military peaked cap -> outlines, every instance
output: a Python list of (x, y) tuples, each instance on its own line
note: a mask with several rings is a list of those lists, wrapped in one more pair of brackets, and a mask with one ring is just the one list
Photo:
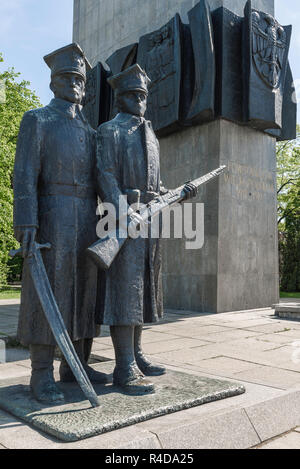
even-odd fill
[(148, 88), (151, 82), (145, 71), (137, 64), (136, 64), (122, 72), (111, 77), (107, 80), (111, 87), (120, 94), (124, 93), (128, 91), (140, 91), (148, 93)]
[(86, 72), (92, 68), (85, 56), (80, 46), (76, 43), (71, 44), (59, 49), (45, 56), (44, 60), (51, 70), (51, 77), (63, 73), (74, 73), (80, 75), (86, 81)]

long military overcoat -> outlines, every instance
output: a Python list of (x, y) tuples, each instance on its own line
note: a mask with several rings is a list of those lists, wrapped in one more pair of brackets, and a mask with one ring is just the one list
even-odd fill
[[(97, 269), (85, 254), (86, 248), (96, 240), (96, 213), (97, 199), (94, 180), (95, 170), (95, 132), (85, 120), (77, 106), (63, 100), (55, 98), (46, 107), (25, 113), (20, 128), (16, 155), (14, 177), (14, 224), (16, 236), (22, 227), (37, 227), (37, 242), (51, 244), (51, 250), (42, 252), (47, 273), (59, 308), (72, 340), (95, 337), (95, 313), (97, 289)], [(18, 334), (20, 341), (24, 344), (43, 344), (54, 345), (55, 341), (43, 313), (32, 282), (26, 261), (24, 261), (22, 289)]]
[[(160, 193), (160, 178), (159, 145), (150, 122), (125, 113), (119, 113), (114, 119), (101, 125), (97, 132), (97, 172), (98, 186), (102, 201), (112, 203), (119, 214), (119, 198), (129, 189), (139, 189), (142, 194), (141, 202), (144, 195), (152, 191)], [(108, 325), (139, 325), (145, 322), (156, 322), (162, 315), (163, 311), (161, 269), (161, 248), (159, 239), (145, 239), (140, 237), (136, 239), (129, 239), (118, 254), (106, 275), (105, 293), (103, 290), (103, 308), (99, 322)]]

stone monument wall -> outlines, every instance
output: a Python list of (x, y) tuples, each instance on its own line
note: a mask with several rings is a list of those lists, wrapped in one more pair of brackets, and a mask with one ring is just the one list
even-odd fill
[[(188, 22), (187, 13), (200, 0), (74, 0), (73, 40), (80, 44), (93, 66), (98, 60), (103, 62), (116, 50), (127, 45), (138, 41), (141, 36), (161, 27), (177, 13), (181, 15), (183, 22)], [(214, 10), (222, 6), (243, 17), (246, 0), (209, 0), (210, 8)], [(255, 0), (253, 4), (255, 8), (261, 9), (270, 14), (274, 14), (274, 0)]]
[[(201, 190), (197, 200), (205, 203), (205, 241), (202, 249), (186, 251), (184, 240), (164, 240), (164, 294), (166, 307), (198, 311), (220, 312), (269, 306), (277, 302), (279, 293), (276, 202), (276, 163), (275, 138), (256, 130), (219, 118), (213, 122), (190, 128), (160, 139), (162, 179), (165, 185), (171, 188), (197, 177), (223, 164), (228, 166), (227, 174)], [(180, 13), (183, 21), (187, 22), (186, 14), (199, 0), (74, 0), (74, 29), (73, 40), (79, 43), (94, 66), (99, 61), (104, 62), (115, 50), (137, 41), (139, 37), (160, 27), (173, 17), (176, 12)], [(212, 11), (222, 6), (241, 16), (247, 0), (209, 0)], [(257, 0), (253, 2), (255, 8), (274, 14), (274, 0)]]

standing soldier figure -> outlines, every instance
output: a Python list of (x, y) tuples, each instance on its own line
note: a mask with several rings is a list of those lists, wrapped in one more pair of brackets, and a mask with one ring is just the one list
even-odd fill
[[(96, 213), (97, 199), (94, 180), (95, 158), (95, 133), (82, 115), (80, 105), (84, 96), (87, 62), (81, 49), (77, 44), (72, 44), (47, 55), (44, 59), (51, 70), (51, 88), (55, 97), (48, 106), (25, 113), (21, 124), (16, 155), (14, 177), (14, 220), (15, 236), (22, 245), (24, 261), (22, 291), (18, 333), (21, 343), (30, 347), (32, 370), (30, 385), (35, 398), (44, 402), (55, 402), (63, 399), (63, 395), (55, 383), (53, 375), (53, 365), (55, 341), (49, 326), (45, 318), (31, 279), (26, 259), (31, 253), (34, 241), (51, 244), (51, 250), (42, 253), (48, 277), (65, 324), (80, 359), (91, 381), (98, 382), (106, 382), (106, 376), (88, 367), (87, 362), (93, 339), (96, 335), (95, 315), (97, 288), (97, 269), (85, 254), (85, 250), (96, 238)], [(75, 379), (64, 358), (60, 367), (61, 382), (74, 381)]]
[[(113, 382), (129, 392), (153, 392), (154, 386), (145, 376), (161, 375), (166, 372), (165, 367), (154, 365), (144, 356), (141, 346), (142, 327), (144, 322), (151, 323), (157, 322), (163, 313), (160, 239), (137, 237), (129, 231), (131, 238), (122, 248), (106, 274), (106, 285), (103, 297), (103, 309), (100, 323), (110, 325), (111, 335), (115, 350), (116, 362), (113, 378)], [(97, 162), (99, 191), (103, 202), (113, 204), (118, 215), (122, 199), (126, 194), (129, 205), (136, 202), (135, 195), (140, 192), (140, 202), (145, 204), (160, 194), (167, 192), (161, 188), (160, 177), (159, 144), (150, 122), (144, 119), (147, 103), (148, 87), (150, 80), (144, 71), (137, 64), (107, 80), (115, 92), (116, 107), (120, 111), (114, 119), (100, 126), (97, 133)], [(131, 220), (142, 221), (141, 216), (126, 204), (126, 213), (128, 208)]]

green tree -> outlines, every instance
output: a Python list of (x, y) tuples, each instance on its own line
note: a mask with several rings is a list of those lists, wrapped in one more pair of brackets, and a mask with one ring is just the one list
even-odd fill
[[(29, 88), (30, 83), (24, 80), (19, 82), (17, 80), (20, 74), (16, 72), (12, 67), (6, 71), (0, 72), (0, 284), (6, 284), (8, 279), (9, 275), (13, 276), (20, 271), (20, 261), (11, 261), (8, 256), (9, 250), (15, 248), (18, 244), (14, 238), (13, 231), (13, 189), (12, 185), (14, 160), (18, 133), (21, 119), (25, 111), (42, 106), (39, 99)], [(3, 58), (0, 53), (0, 62), (3, 62)]]
[(300, 210), (300, 128), (299, 124), (297, 127), (297, 137), (295, 140), (277, 143), (277, 174), (278, 196), (278, 219), (279, 227), (284, 229), (286, 217), (290, 214), (295, 213)]
[(277, 173), (278, 195), (278, 214), (279, 236), (280, 274), (280, 282), (282, 291), (293, 292), (300, 291), (300, 126), (297, 126), (297, 137), (294, 141), (282, 142), (277, 145)]

